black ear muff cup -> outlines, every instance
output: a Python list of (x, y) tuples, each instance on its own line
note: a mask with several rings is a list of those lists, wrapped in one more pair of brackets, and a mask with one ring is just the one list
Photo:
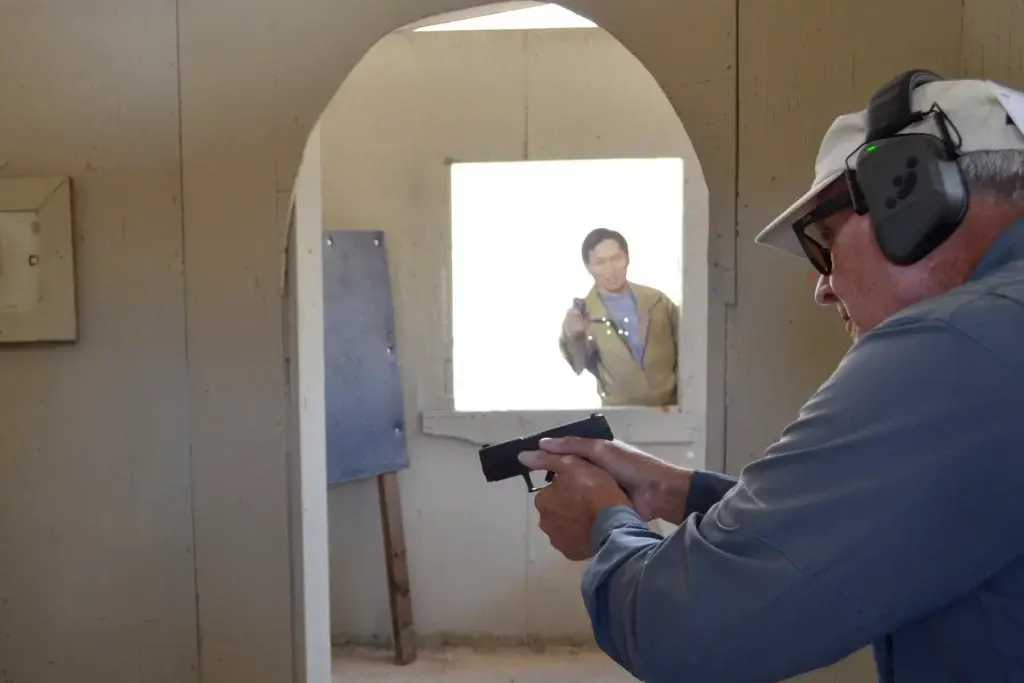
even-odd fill
[[(927, 113), (914, 112), (911, 95), (916, 87), (943, 79), (931, 72), (917, 70), (908, 72), (892, 80), (874, 95), (868, 109), (868, 139), (854, 159), (852, 172), (847, 173), (858, 214), (870, 213), (879, 246), (886, 258), (896, 265), (910, 265), (923, 259), (953, 234), (966, 215), (969, 201), (968, 185), (957, 162), (957, 149), (950, 137), (948, 120), (937, 106)], [(899, 134), (909, 126), (925, 120), (930, 116), (935, 117), (941, 137), (924, 133)]]

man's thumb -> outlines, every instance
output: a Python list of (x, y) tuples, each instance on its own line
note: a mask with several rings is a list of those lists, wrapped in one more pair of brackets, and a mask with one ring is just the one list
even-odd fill
[(564, 469), (571, 459), (565, 456), (543, 451), (525, 451), (519, 454), (518, 458), (521, 463), (532, 470), (544, 470), (556, 473)]
[(588, 457), (593, 448), (594, 440), (569, 436), (571, 437), (551, 438), (545, 438), (540, 441), (540, 447), (544, 452), (563, 455), (575, 455), (584, 457)]
[(552, 453), (575, 455), (585, 459), (597, 466), (614, 473), (622, 463), (617, 449), (613, 443), (602, 439), (595, 439), (576, 437), (566, 437), (562, 438), (546, 439), (541, 440), (541, 448), (545, 451)]

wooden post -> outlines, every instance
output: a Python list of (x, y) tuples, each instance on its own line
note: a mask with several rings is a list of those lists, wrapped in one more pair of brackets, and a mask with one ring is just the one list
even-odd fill
[(388, 473), (377, 476), (388, 584), (393, 636), (395, 647), (395, 663), (401, 665), (408, 665), (416, 659), (416, 642), (413, 624), (406, 550), (399, 487), (396, 473)]

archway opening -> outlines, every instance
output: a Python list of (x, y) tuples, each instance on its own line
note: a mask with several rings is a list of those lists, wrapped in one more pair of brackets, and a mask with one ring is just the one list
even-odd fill
[[(579, 568), (563, 562), (536, 530), (531, 501), (517, 487), (485, 485), (476, 462), (477, 446), (570, 420), (602, 405), (597, 376), (574, 372), (558, 348), (565, 312), (598, 284), (581, 251), (591, 229), (612, 229), (629, 240), (629, 280), (660, 291), (678, 308), (673, 400), (657, 406), (605, 407), (614, 426), (635, 442), (660, 444), (669, 459), (700, 453), (706, 381), (708, 205), (704, 175), (685, 129), (656, 82), (637, 59), (604, 30), (558, 6), (538, 3), (504, 3), (431, 19), (402, 28), (379, 41), (349, 75), (319, 121), (317, 151), (303, 162), (318, 164), (324, 231), (380, 233), (386, 248), (396, 363), (401, 381), (400, 421), (408, 463), (399, 468), (412, 615), (422, 646), (481, 639), (585, 641), (589, 631), (576, 588)], [(331, 635), (338, 647), (389, 643), (392, 631), (378, 511), (378, 488), (370, 477), (356, 477), (329, 489)], [(331, 421), (361, 421), (354, 415), (333, 415), (326, 405), (326, 460), (346, 455), (331, 443)], [(478, 381), (468, 393), (493, 390), (477, 400), (460, 401), (460, 377)], [(557, 403), (550, 379), (556, 371), (575, 402)], [(542, 25), (557, 14), (577, 26)], [(523, 357), (511, 358), (518, 335)], [(329, 377), (324, 379), (328, 405), (332, 395)]]
[(533, 2), (513, 2), (487, 5), (470, 10), (454, 16), (440, 15), (418, 23), (414, 30), (419, 32), (430, 31), (435, 32), (497, 30), (531, 30), (585, 28), (598, 28), (595, 23), (557, 4)]

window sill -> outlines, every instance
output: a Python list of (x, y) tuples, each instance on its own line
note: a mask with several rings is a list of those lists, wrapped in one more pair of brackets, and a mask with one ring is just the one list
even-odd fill
[(566, 423), (583, 419), (598, 411), (605, 415), (617, 439), (633, 444), (684, 444), (697, 442), (699, 432), (699, 419), (693, 413), (676, 408), (631, 407), (596, 408), (591, 410), (509, 411), (469, 412), (447, 410), (423, 411), (422, 416), (422, 431), (427, 435), (457, 439), (481, 446), (490, 443), (497, 443), (536, 433)]

